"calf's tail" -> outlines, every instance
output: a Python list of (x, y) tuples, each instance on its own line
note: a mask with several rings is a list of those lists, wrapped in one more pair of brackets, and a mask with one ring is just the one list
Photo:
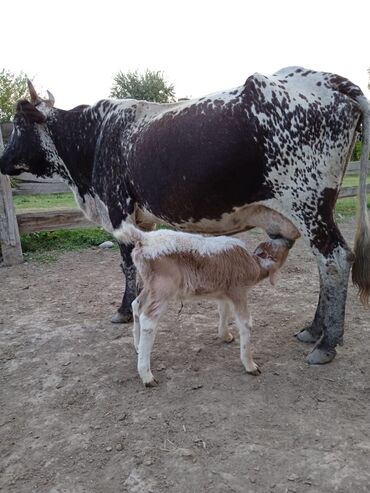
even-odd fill
[(119, 243), (130, 244), (135, 244), (140, 242), (144, 240), (145, 233), (141, 231), (132, 224), (128, 223), (122, 223), (119, 229), (116, 229), (113, 233), (114, 236)]
[(358, 96), (356, 99), (362, 111), (362, 148), (360, 162), (360, 171), (358, 199), (357, 218), (357, 226), (354, 245), (355, 261), (352, 268), (352, 281), (358, 288), (361, 302), (365, 305), (369, 305), (370, 289), (370, 233), (369, 220), (367, 208), (367, 196), (366, 183), (370, 145), (370, 102), (363, 96)]

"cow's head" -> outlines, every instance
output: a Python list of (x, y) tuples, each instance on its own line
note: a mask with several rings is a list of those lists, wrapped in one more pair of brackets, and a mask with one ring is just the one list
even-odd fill
[(0, 170), (3, 174), (14, 175), (27, 171), (39, 176), (49, 176), (53, 174), (48, 157), (46, 123), (48, 111), (54, 105), (54, 99), (50, 92), (48, 94), (50, 99), (46, 100), (39, 98), (31, 82), (28, 81), (30, 96), (30, 101), (22, 100), (18, 102), (13, 122), (14, 127), (8, 143), (3, 154), (0, 158)]

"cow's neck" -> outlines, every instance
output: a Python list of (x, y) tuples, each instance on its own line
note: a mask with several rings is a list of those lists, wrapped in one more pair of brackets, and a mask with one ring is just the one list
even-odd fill
[(72, 186), (78, 190), (78, 193), (83, 197), (87, 194), (94, 195), (94, 190), (92, 184), (92, 179), (93, 163), (99, 122), (93, 118), (90, 108), (80, 111), (67, 111), (56, 109), (53, 112), (53, 116), (48, 122), (48, 130), (57, 152), (58, 156), (65, 166), (64, 170), (60, 167), (55, 171)]

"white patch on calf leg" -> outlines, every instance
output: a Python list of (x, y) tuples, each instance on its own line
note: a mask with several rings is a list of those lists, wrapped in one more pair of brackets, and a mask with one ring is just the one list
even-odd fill
[(234, 305), (235, 312), (235, 316), (236, 324), (239, 330), (240, 336), (240, 357), (243, 364), (247, 372), (253, 375), (257, 375), (261, 373), (261, 372), (258, 366), (253, 360), (253, 358), (250, 341), (250, 329), (252, 326), (252, 320), (248, 313), (247, 309), (239, 306)]
[(150, 387), (156, 386), (158, 382), (153, 377), (150, 367), (150, 358), (158, 326), (159, 321), (167, 306), (167, 303), (164, 303), (148, 316), (144, 313), (140, 313), (139, 317), (140, 331), (140, 335), (138, 357), (138, 372), (145, 386)]
[(133, 333), (134, 345), (136, 353), (140, 352), (139, 351), (140, 329), (140, 314), (143, 308), (145, 302), (147, 298), (147, 293), (143, 289), (140, 293), (131, 304), (132, 308), (133, 316), (133, 327), (132, 331)]
[(150, 357), (155, 338), (158, 322), (150, 318), (143, 314), (140, 314), (140, 337), (138, 351), (138, 372), (145, 386), (151, 387), (156, 385), (157, 383), (152, 374), (150, 367)]
[(218, 335), (221, 340), (228, 343), (232, 342), (234, 339), (234, 337), (230, 330), (228, 326), (230, 315), (230, 306), (228, 301), (224, 300), (218, 301), (219, 319)]
[(139, 349), (140, 331), (140, 322), (139, 318), (140, 312), (139, 313), (140, 307), (139, 299), (140, 295), (132, 302), (133, 322), (133, 329), (132, 329), (134, 344), (135, 350), (138, 354)]

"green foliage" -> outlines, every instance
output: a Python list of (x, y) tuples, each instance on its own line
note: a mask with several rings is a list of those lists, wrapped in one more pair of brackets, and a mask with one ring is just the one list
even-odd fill
[(20, 99), (25, 98), (27, 94), (27, 84), (26, 75), (22, 72), (17, 75), (4, 69), (0, 73), (0, 122), (9, 122), (14, 114), (16, 102)]
[(163, 73), (156, 71), (146, 70), (144, 74), (139, 74), (137, 71), (124, 73), (120, 71), (114, 78), (114, 83), (110, 95), (115, 98), (124, 99), (130, 98), (155, 102), (162, 103), (172, 102), (175, 101), (175, 92), (173, 84), (168, 84), (164, 79)]

